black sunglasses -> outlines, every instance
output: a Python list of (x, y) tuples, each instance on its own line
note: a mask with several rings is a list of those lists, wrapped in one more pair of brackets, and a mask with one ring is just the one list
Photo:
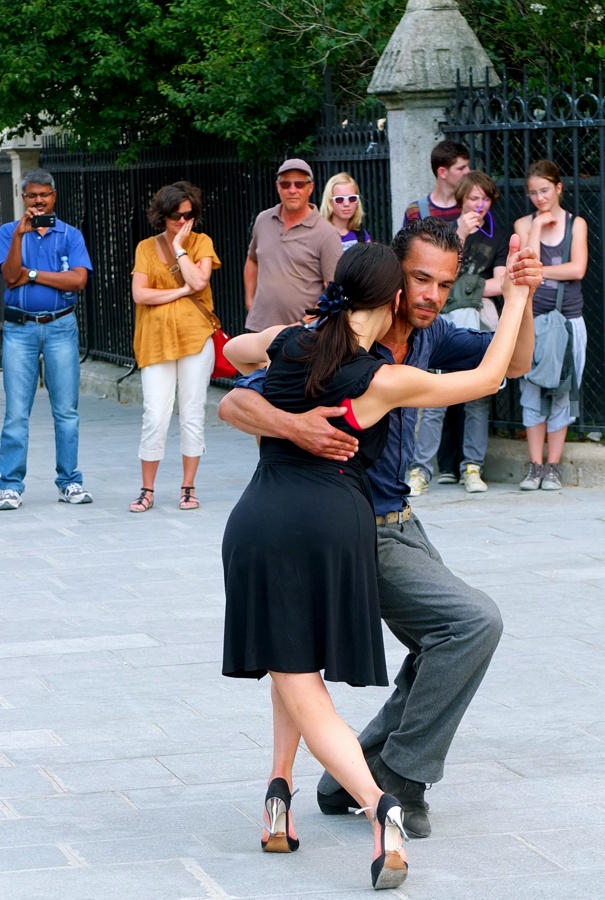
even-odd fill
[(277, 183), (280, 188), (288, 190), (293, 184), (297, 190), (301, 190), (306, 187), (310, 183), (312, 183), (311, 180), (304, 181), (278, 180)]
[(177, 221), (182, 218), (188, 221), (194, 218), (195, 214), (193, 210), (182, 212), (176, 212), (168, 214), (166, 218), (173, 221)]

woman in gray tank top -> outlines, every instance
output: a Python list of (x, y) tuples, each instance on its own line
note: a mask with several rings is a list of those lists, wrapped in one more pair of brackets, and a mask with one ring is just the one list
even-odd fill
[[(583, 304), (581, 281), (585, 274), (588, 260), (587, 225), (583, 217), (573, 217), (560, 204), (563, 188), (558, 167), (553, 163), (544, 159), (531, 164), (526, 179), (528, 194), (538, 212), (516, 220), (514, 230), (521, 238), (521, 247), (529, 246), (539, 255), (544, 267), (544, 280), (535, 293), (533, 300), (534, 318), (543, 315), (556, 308), (557, 294), (560, 283), (564, 283), (561, 312), (570, 324), (573, 336), (573, 360), (577, 385), (579, 386), (584, 368), (587, 338), (585, 324), (582, 315)], [(571, 407), (569, 391), (555, 392), (549, 410), (545, 410), (541, 388), (522, 377), (520, 383), (523, 423), (526, 429), (529, 454), (528, 473), (520, 485), (522, 490), (558, 490), (562, 487), (560, 465), (568, 426), (575, 420)], [(566, 232), (571, 226), (571, 244), (566, 239)], [(544, 465), (544, 449), (546, 443), (548, 459)], [(566, 254), (566, 243), (570, 248)]]

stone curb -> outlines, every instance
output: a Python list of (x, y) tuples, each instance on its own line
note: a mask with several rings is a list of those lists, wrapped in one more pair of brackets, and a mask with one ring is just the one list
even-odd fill
[[(136, 371), (118, 384), (118, 379), (128, 372), (128, 368), (100, 361), (87, 361), (81, 365), (81, 389), (83, 393), (116, 400), (120, 403), (142, 405), (142, 393), (140, 372)], [(605, 487), (605, 445), (594, 443), (566, 443), (562, 462), (562, 477), (564, 485), (587, 487)], [(488, 482), (518, 484), (524, 477), (528, 461), (526, 441), (491, 437), (483, 475)], [(228, 427), (218, 419), (218, 406), (227, 389), (212, 384), (208, 392), (207, 423), (209, 427)]]

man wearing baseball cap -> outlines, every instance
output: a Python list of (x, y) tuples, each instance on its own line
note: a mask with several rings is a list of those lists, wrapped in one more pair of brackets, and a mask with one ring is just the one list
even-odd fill
[(314, 185), (312, 169), (303, 159), (286, 159), (277, 170), (276, 186), (280, 201), (275, 207), (262, 211), (256, 219), (244, 269), (245, 300), (247, 311), (246, 328), (250, 331), (259, 332), (272, 325), (291, 324), (302, 317), (306, 308), (314, 306), (326, 283), (333, 278), (335, 268), (342, 251), (342, 243), (338, 233), (309, 201)]

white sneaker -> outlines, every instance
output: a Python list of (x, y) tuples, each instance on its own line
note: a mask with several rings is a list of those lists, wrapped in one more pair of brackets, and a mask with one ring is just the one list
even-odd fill
[(22, 504), (21, 496), (17, 491), (10, 489), (2, 489), (0, 492), (0, 510), (18, 509)]
[(410, 492), (409, 496), (415, 497), (427, 492), (429, 489), (429, 478), (425, 472), (419, 468), (414, 468), (409, 471), (408, 484), (410, 488)]
[(59, 502), (65, 502), (73, 504), (88, 503), (92, 503), (92, 497), (90, 493), (83, 488), (83, 486), (77, 483), (70, 483), (64, 488), (59, 488)]
[(488, 485), (481, 479), (481, 467), (475, 464), (467, 464), (462, 476), (463, 483), (467, 492), (472, 493), (488, 491)]

